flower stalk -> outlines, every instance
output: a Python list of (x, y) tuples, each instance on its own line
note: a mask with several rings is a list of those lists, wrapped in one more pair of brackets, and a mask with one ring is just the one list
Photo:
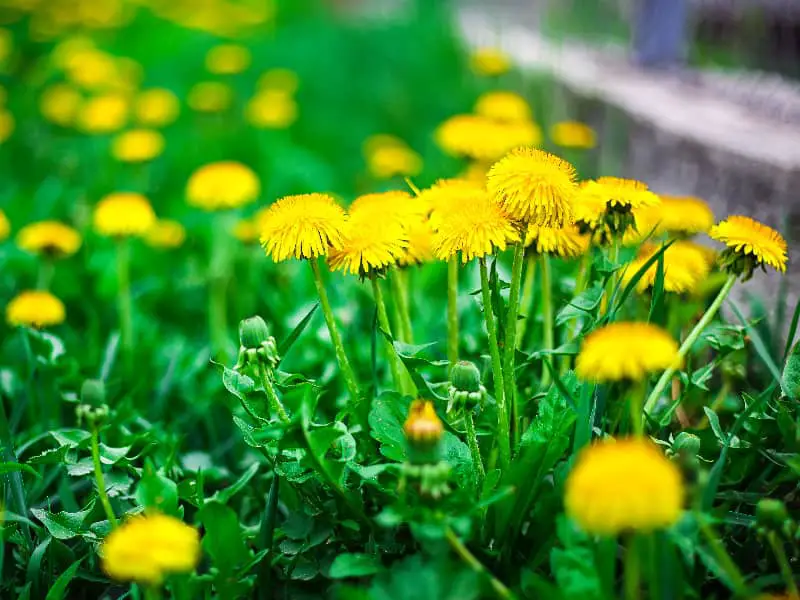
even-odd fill
[(94, 469), (94, 476), (99, 498), (107, 518), (112, 528), (116, 528), (118, 523), (112, 507), (107, 493), (100, 455), (99, 442), (99, 425), (95, 422), (91, 420), (91, 451)]
[[(519, 305), (521, 280), (524, 261), (524, 248), (522, 242), (514, 245), (514, 253), (509, 294), (509, 302), (505, 326), (506, 337), (504, 346), (503, 367), (505, 397), (510, 406), (510, 425), (513, 437), (516, 442), (518, 432), (518, 422), (519, 416), (516, 396), (515, 367), (516, 337), (516, 327)], [(525, 234), (524, 231), (522, 236), (524, 240)]]
[[(374, 300), (376, 304), (379, 325), (388, 336), (392, 335), (381, 285), (377, 277), (373, 275), (370, 277)], [(402, 362), (396, 352), (392, 343), (386, 339), (386, 348), (394, 385), (396, 390), (404, 391), (405, 385), (405, 380)]]
[(117, 294), (117, 305), (120, 330), (121, 347), (126, 370), (132, 366), (133, 336), (132, 302), (130, 284), (130, 247), (127, 239), (118, 239), (116, 246)]
[(527, 330), (528, 323), (532, 316), (533, 304), (533, 296), (537, 261), (535, 254), (530, 254), (526, 260), (524, 280), (522, 285), (521, 300), (522, 313), (517, 323), (517, 347), (521, 348), (524, 341), (525, 334)]
[(458, 257), (455, 253), (448, 261), (447, 274), (447, 341), (447, 357), (451, 367), (458, 361), (459, 351), (459, 326), (457, 310), (458, 282)]
[[(547, 254), (542, 254), (540, 258), (541, 266), (541, 286), (543, 325), (543, 349), (548, 350), (553, 350), (555, 346), (554, 325), (554, 315), (552, 293), (552, 274), (550, 258)], [(542, 368), (541, 385), (546, 388), (551, 382), (550, 369), (546, 363), (552, 359), (546, 356), (543, 360)]]
[(485, 471), (476, 432), (473, 415), (471, 411), (467, 411), (464, 415), (464, 419), (468, 444), (472, 458), (473, 463), (476, 476), (476, 481), (477, 493), (479, 500), (481, 498), (485, 476)]

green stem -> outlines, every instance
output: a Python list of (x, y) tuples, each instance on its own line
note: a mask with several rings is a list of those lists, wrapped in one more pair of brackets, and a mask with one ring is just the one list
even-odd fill
[(665, 370), (647, 399), (644, 406), (644, 417), (651, 416), (663, 391), (670, 382), (673, 376), (701, 334), (712, 320), (735, 284), (737, 279), (736, 275), (730, 275), (715, 299), (695, 326), (681, 346), (678, 353), (678, 357), (674, 365)]
[(93, 423), (91, 426), (91, 450), (94, 467), (94, 474), (98, 495), (108, 520), (113, 528), (117, 527), (118, 523), (112, 508), (106, 489), (105, 481), (100, 458), (99, 439), (99, 430), (97, 425)]
[(793, 600), (797, 600), (800, 596), (797, 585), (795, 581), (792, 569), (787, 559), (783, 543), (774, 531), (768, 533), (768, 540), (780, 568), (782, 576), (787, 586), (787, 590), (789, 593), (789, 597)]
[(646, 392), (646, 388), (644, 384), (633, 385), (629, 394), (629, 404), (632, 430), (635, 436), (641, 438), (644, 434), (644, 422), (642, 408)]
[(45, 255), (40, 258), (37, 280), (36, 289), (41, 290), (49, 290), (54, 274), (55, 269), (53, 260), (49, 255)]
[(716, 558), (719, 565), (725, 571), (733, 586), (736, 597), (743, 598), (749, 597), (748, 592), (748, 588), (744, 578), (726, 550), (713, 528), (706, 522), (705, 518), (702, 514), (697, 513), (696, 518), (700, 532), (702, 533), (708, 542), (712, 552)]
[[(504, 345), (503, 368), (505, 397), (511, 406), (510, 425), (513, 439), (516, 443), (519, 427), (519, 414), (516, 393), (515, 373), (516, 329), (516, 323), (518, 314), (521, 278), (524, 259), (524, 246), (520, 243), (514, 246), (514, 253), (510, 286), (508, 310), (505, 325), (506, 338)], [(525, 231), (522, 236), (524, 240)]]
[(400, 328), (398, 332), (399, 339), (405, 343), (413, 344), (413, 333), (410, 315), (408, 292), (408, 273), (404, 270), (396, 267), (390, 274), (390, 281), (393, 299), (398, 311)]
[(503, 470), (508, 467), (510, 460), (510, 431), (508, 409), (503, 386), (503, 377), (501, 357), (498, 344), (495, 320), (492, 310), (492, 305), (486, 261), (485, 257), (481, 257), (479, 261), (484, 318), (488, 335), (488, 342), (491, 359), (495, 399), (497, 403), (500, 463)]
[(290, 419), (284, 406), (278, 396), (268, 372), (263, 364), (259, 364), (259, 372), (264, 390), (268, 397), (271, 406), (282, 422), (287, 423), (291, 420)]
[(212, 345), (212, 351), (215, 358), (220, 362), (225, 363), (228, 358), (226, 354), (228, 340), (227, 337), (227, 281), (225, 277), (212, 275), (209, 284), (209, 306), (208, 310), (209, 320), (209, 328)]
[[(2, 395), (0, 395), (0, 452), (0, 459), (13, 463), (18, 462), (14, 449), (13, 439), (3, 402)], [(13, 500), (13, 508), (19, 515), (27, 519), (28, 517), (28, 510), (22, 476), (19, 471), (13, 471), (7, 475), (10, 480), (11, 495)], [(32, 541), (29, 526), (23, 521), (20, 525), (24, 536), (28, 542)], [(0, 497), (0, 503), (5, 502), (4, 493)]]
[(631, 533), (625, 558), (624, 583), (626, 600), (639, 600), (641, 589), (641, 563), (636, 535)]
[[(604, 314), (608, 314), (611, 310), (612, 297), (616, 284), (618, 278), (616, 272), (615, 274), (610, 275), (606, 283), (605, 296), (605, 307)], [(608, 251), (608, 259), (612, 267), (616, 266), (619, 259), (619, 254), (621, 241), (619, 236), (614, 238)]]
[(522, 312), (521, 317), (517, 322), (517, 329), (516, 333), (517, 339), (517, 348), (522, 347), (529, 320), (532, 318), (533, 302), (533, 295), (535, 279), (536, 265), (536, 255), (532, 253), (527, 258), (526, 262), (524, 280), (522, 287), (521, 298), (521, 308)]
[[(581, 259), (575, 287), (574, 296), (576, 298), (582, 294), (586, 289), (588, 285), (590, 277), (592, 261), (592, 253), (591, 248), (584, 253)], [(566, 342), (572, 341), (576, 334), (579, 321), (577, 316), (569, 321), (567, 325)], [(560, 372), (563, 375), (571, 368), (571, 356), (564, 356), (561, 361)]]
[[(371, 276), (371, 281), (374, 299), (377, 308), (378, 320), (379, 325), (387, 335), (392, 335), (382, 290), (379, 280), (376, 276)], [(403, 391), (405, 378), (402, 363), (395, 350), (393, 344), (386, 340), (386, 348), (392, 374), (395, 389), (399, 391)]]
[(494, 592), (498, 598), (509, 599), (513, 599), (517, 597), (500, 581), (491, 574), (488, 570), (466, 547), (459, 539), (451, 528), (447, 527), (445, 534), (448, 543), (455, 552), (475, 573), (488, 579)]
[(485, 471), (477, 438), (472, 411), (467, 411), (464, 418), (466, 429), (466, 435), (475, 471), (476, 476), (478, 499), (482, 496), (483, 485), (485, 478)]
[(120, 335), (124, 364), (127, 371), (132, 367), (133, 335), (132, 302), (130, 286), (130, 248), (128, 239), (119, 239), (116, 247), (117, 287), (117, 304), (120, 327)]
[[(548, 350), (553, 350), (555, 346), (553, 302), (552, 297), (552, 274), (550, 258), (547, 254), (543, 254), (540, 259), (541, 265), (541, 286), (543, 322), (543, 349)], [(542, 366), (542, 375), (541, 379), (542, 387), (548, 387), (551, 382), (550, 370), (544, 362), (551, 361), (551, 358), (545, 357)]]
[(448, 281), (447, 294), (447, 357), (451, 367), (458, 361), (459, 351), (459, 326), (457, 310), (458, 282), (458, 257), (456, 253), (448, 260), (447, 283)]
[(144, 594), (144, 600), (161, 600), (162, 596), (160, 587), (153, 585), (142, 585), (141, 588)]
[(360, 394), (355, 374), (347, 357), (330, 304), (321, 275), (317, 259), (310, 259), (309, 262), (314, 276), (314, 280), (320, 300), (320, 303), (333, 345), (338, 363), (347, 387), (353, 401), (359, 404), (360, 400)]

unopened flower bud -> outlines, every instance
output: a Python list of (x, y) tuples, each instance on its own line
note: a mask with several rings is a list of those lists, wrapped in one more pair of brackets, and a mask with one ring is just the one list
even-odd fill
[(756, 518), (757, 524), (765, 529), (773, 531), (781, 531), (789, 517), (785, 504), (779, 500), (766, 498), (759, 501), (756, 507)]
[(451, 384), (449, 389), (450, 401), (448, 405), (448, 413), (454, 406), (458, 408), (464, 407), (468, 410), (472, 410), (479, 404), (483, 405), (486, 395), (486, 389), (481, 383), (481, 378), (479, 370), (473, 363), (466, 361), (458, 361), (451, 370), (450, 379)]
[(239, 330), (241, 346), (246, 349), (258, 349), (261, 345), (269, 340), (270, 336), (268, 327), (265, 321), (259, 316), (253, 316), (240, 322)]
[(94, 407), (99, 407), (105, 404), (106, 398), (105, 384), (100, 380), (88, 379), (82, 384), (80, 395), (81, 403)]
[(423, 400), (415, 400), (410, 407), (409, 414), (404, 426), (404, 431), (408, 444), (410, 461), (415, 464), (419, 464), (435, 462), (438, 458), (440, 442), (443, 434), (443, 424), (436, 413), (432, 402)]
[(672, 445), (672, 449), (674, 453), (679, 455), (695, 457), (699, 454), (701, 443), (700, 438), (693, 434), (686, 432), (680, 432), (675, 438)]

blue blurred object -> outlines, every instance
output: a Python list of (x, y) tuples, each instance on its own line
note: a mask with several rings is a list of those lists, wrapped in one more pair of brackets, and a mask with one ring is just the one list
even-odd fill
[(633, 37), (633, 58), (636, 63), (643, 67), (666, 68), (683, 65), (686, 57), (687, 0), (637, 0)]

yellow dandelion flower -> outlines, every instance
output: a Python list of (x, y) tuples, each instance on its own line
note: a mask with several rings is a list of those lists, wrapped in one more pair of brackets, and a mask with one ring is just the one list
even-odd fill
[(213, 211), (237, 208), (253, 202), (257, 199), (260, 193), (260, 183), (258, 177), (249, 167), (234, 161), (222, 161), (202, 166), (194, 172), (187, 183), (187, 202), (191, 205), (209, 211)]
[(119, 79), (118, 65), (113, 56), (94, 48), (88, 48), (74, 52), (68, 56), (63, 65), (66, 78), (71, 82), (88, 91), (104, 91), (113, 89)]
[(492, 91), (485, 93), (478, 98), (474, 110), (475, 114), (498, 121), (530, 121), (532, 116), (530, 107), (526, 100), (518, 94), (506, 91)]
[(58, 325), (64, 322), (67, 314), (64, 305), (58, 298), (46, 291), (36, 290), (38, 291), (24, 291), (12, 299), (6, 307), (6, 319), (9, 325), (30, 327), (38, 329)]
[(363, 195), (355, 199), (350, 206), (350, 216), (368, 214), (377, 220), (383, 215), (389, 215), (393, 218), (405, 219), (410, 216), (424, 216), (429, 212), (430, 207), (423, 197), (413, 196), (404, 191), (388, 191)]
[(11, 226), (9, 221), (5, 213), (0, 209), (0, 241), (7, 239), (10, 233)]
[(341, 248), (329, 250), (328, 263), (331, 269), (355, 275), (364, 276), (397, 263), (405, 255), (408, 244), (408, 236), (399, 212), (391, 209), (391, 203), (385, 203), (389, 207), (384, 213), (376, 209), (375, 205), (363, 201), (361, 205), (351, 208), (349, 219)]
[(457, 115), (445, 121), (436, 131), (436, 143), (450, 155), (469, 158), (485, 162), (495, 161), (514, 148), (521, 146), (538, 145), (541, 141), (541, 133), (537, 125), (530, 121), (500, 122), (479, 115)]
[(554, 124), (550, 130), (550, 137), (553, 143), (561, 147), (567, 148), (590, 149), (596, 147), (596, 135), (594, 130), (589, 126), (583, 123), (574, 121), (562, 121)]
[(675, 365), (678, 360), (678, 344), (666, 331), (654, 325), (636, 322), (616, 322), (594, 330), (584, 339), (576, 361), (576, 373), (580, 379), (595, 382), (622, 381), (640, 381), (650, 373), (662, 371)]
[(374, 147), (366, 153), (367, 166), (371, 174), (378, 179), (389, 179), (396, 176), (414, 176), (420, 173), (422, 169), (422, 158), (402, 142), (398, 143), (384, 144)]
[[(688, 293), (694, 293), (708, 275), (711, 267), (706, 249), (692, 242), (675, 242), (663, 252), (664, 272), (664, 291), (681, 294)], [(659, 247), (652, 244), (646, 244), (640, 250), (639, 254), (626, 268), (623, 272), (621, 280), (623, 284), (627, 285), (641, 268), (659, 251)], [(636, 288), (640, 293), (654, 286), (658, 270), (658, 263), (654, 262), (646, 271), (638, 282)]]
[(9, 111), (0, 108), (0, 143), (5, 142), (12, 134), (15, 128), (15, 120), (13, 116)]
[(39, 108), (42, 115), (45, 119), (53, 123), (62, 127), (66, 127), (71, 126), (74, 122), (82, 103), (82, 96), (78, 90), (66, 83), (58, 83), (52, 85), (45, 89), (40, 98), (39, 103)]
[(180, 102), (176, 95), (168, 89), (154, 88), (139, 93), (134, 100), (133, 112), (136, 123), (143, 127), (160, 128), (173, 123), (178, 117), (180, 110)]
[(440, 259), (446, 260), (460, 251), (463, 263), (478, 257), (482, 257), (492, 253), (497, 249), (501, 251), (506, 249), (508, 243), (519, 241), (519, 236), (511, 220), (498, 204), (494, 202), (487, 192), (479, 188), (464, 187), (448, 202), (435, 205), (431, 218), (434, 233), (433, 242), (435, 255)]
[(590, 188), (590, 193), (596, 194), (603, 198), (607, 207), (612, 209), (617, 208), (634, 210), (657, 206), (662, 202), (659, 197), (648, 189), (647, 185), (639, 181), (614, 177), (602, 177), (593, 182), (589, 182), (586, 186)]
[(506, 73), (512, 68), (511, 58), (502, 50), (498, 48), (488, 47), (483, 47), (475, 50), (470, 58), (470, 65), (474, 73), (483, 76), (498, 76)]
[(700, 198), (692, 197), (662, 196), (659, 208), (659, 231), (672, 235), (690, 236), (700, 233), (706, 233), (714, 226), (714, 215), (708, 204)]
[(587, 533), (606, 536), (614, 536), (629, 530), (647, 532), (672, 526), (681, 516), (684, 499), (684, 488), (679, 468), (652, 443), (642, 438), (600, 442), (584, 450), (580, 455), (566, 481), (565, 508), (568, 515)]
[(486, 193), (483, 183), (460, 178), (437, 180), (434, 185), (421, 191), (418, 197), (422, 204), (430, 210), (434, 220), (437, 214), (446, 214), (450, 211), (463, 207), (464, 198), (471, 198), (477, 194)]
[(573, 222), (573, 203), (577, 190), (575, 168), (567, 162), (549, 153), (533, 148), (523, 147), (515, 150), (492, 166), (487, 177), (487, 187), (496, 200), (513, 219), (532, 225), (547, 227), (562, 227)]
[(144, 238), (146, 243), (153, 248), (166, 249), (171, 249), (179, 247), (184, 243), (186, 236), (186, 232), (184, 226), (180, 223), (173, 220), (159, 219), (146, 233)]
[(165, 142), (162, 134), (155, 130), (147, 129), (135, 129), (118, 134), (113, 140), (111, 146), (112, 155), (120, 162), (129, 163), (139, 163), (151, 160), (159, 156), (163, 151)]
[(259, 238), (259, 228), (255, 219), (242, 219), (235, 224), (233, 231), (234, 237), (243, 244), (251, 244), (257, 242)]
[(599, 193), (596, 185), (590, 181), (583, 181), (579, 186), (573, 205), (573, 210), (575, 222), (581, 230), (592, 233), (604, 230), (606, 227), (604, 221), (606, 206), (606, 202), (603, 196)]
[(110, 93), (88, 99), (81, 106), (77, 115), (77, 125), (80, 130), (89, 134), (106, 134), (118, 131), (126, 124), (129, 114), (129, 102), (126, 96), (115, 93)]
[(112, 237), (143, 236), (152, 228), (156, 221), (156, 216), (148, 199), (141, 194), (130, 192), (117, 192), (105, 196), (96, 206), (94, 210), (93, 222), (95, 230), (101, 235)]
[(256, 128), (271, 129), (284, 129), (290, 127), (298, 118), (298, 108), (294, 99), (284, 92), (268, 90), (259, 93), (249, 101), (245, 110), (245, 115), (248, 122)]
[(488, 172), (492, 164), (474, 161), (471, 161), (459, 176), (459, 178), (476, 184), (482, 187), (485, 187)]
[(583, 255), (588, 251), (590, 244), (590, 236), (580, 233), (577, 227), (569, 225), (561, 228), (557, 228), (533, 226), (529, 227), (526, 239), (526, 246), (532, 246), (537, 254), (549, 254), (567, 258), (573, 258)]
[(398, 263), (403, 266), (407, 266), (421, 264), (433, 260), (434, 256), (434, 236), (430, 221), (426, 216), (418, 216), (416, 217), (410, 216), (406, 222), (406, 229), (408, 240), (408, 246), (405, 253), (399, 258)]
[(103, 571), (111, 578), (120, 581), (134, 581), (150, 585), (159, 585), (165, 576), (174, 573), (184, 573), (192, 571), (199, 561), (201, 553), (199, 532), (194, 528), (173, 517), (160, 514), (149, 514), (131, 517), (107, 536), (100, 549)]
[(242, 46), (235, 44), (223, 44), (210, 49), (206, 55), (205, 60), (205, 64), (206, 68), (210, 73), (222, 75), (239, 74), (248, 68), (251, 62), (251, 55), (249, 50)]
[(24, 250), (36, 254), (42, 254), (57, 258), (67, 257), (76, 253), (80, 247), (82, 242), (80, 234), (72, 227), (56, 221), (42, 221), (27, 225), (20, 230), (17, 236), (17, 246)]
[(295, 72), (289, 69), (281, 68), (274, 68), (263, 73), (259, 78), (257, 84), (258, 88), (262, 90), (273, 90), (283, 92), (287, 94), (292, 95), (296, 93), (299, 87), (299, 77)]
[[(740, 273), (751, 274), (754, 267), (767, 265), (782, 273), (786, 271), (787, 259), (787, 244), (784, 238), (775, 230), (746, 216), (734, 215), (712, 227), (709, 234), (712, 239), (723, 243), (728, 247), (720, 258), (726, 267), (733, 268)], [(743, 269), (738, 266), (736, 259), (742, 259), (755, 264), (749, 264)]]
[(234, 94), (232, 88), (225, 83), (209, 81), (207, 82), (200, 82), (196, 84), (190, 89), (187, 100), (189, 107), (197, 112), (208, 113), (214, 113), (223, 112), (229, 108), (233, 101)]
[(437, 443), (442, 437), (444, 432), (444, 428), (441, 420), (436, 413), (433, 403), (425, 400), (414, 400), (410, 407), (408, 416), (403, 428), (406, 438), (411, 441), (418, 443)]
[(275, 262), (279, 262), (291, 258), (314, 258), (327, 255), (330, 249), (339, 249), (343, 247), (347, 222), (346, 213), (333, 197), (326, 194), (314, 193), (284, 197), (271, 205), (259, 222), (262, 246)]

